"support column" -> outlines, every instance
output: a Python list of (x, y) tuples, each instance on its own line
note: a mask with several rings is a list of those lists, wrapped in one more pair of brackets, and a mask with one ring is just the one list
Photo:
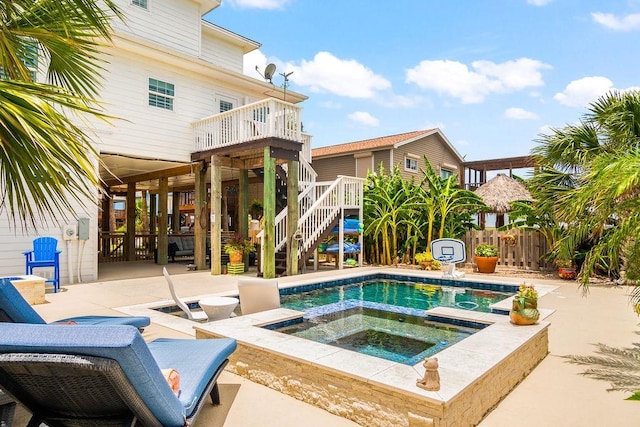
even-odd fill
[(101, 217), (102, 219), (99, 245), (101, 252), (101, 256), (105, 259), (109, 257), (111, 238), (108, 236), (111, 234), (110, 229), (110, 220), (112, 213), (112, 201), (110, 192), (108, 187), (105, 187), (102, 196), (101, 210), (102, 208)]
[(136, 208), (135, 199), (136, 187), (135, 183), (129, 183), (127, 187), (126, 204), (126, 231), (125, 254), (127, 261), (135, 261), (136, 257), (135, 248), (135, 237), (136, 229), (135, 231), (136, 219)]
[(180, 209), (179, 211), (180, 203), (180, 192), (175, 190), (172, 194), (172, 214), (171, 227), (174, 233), (181, 233), (180, 224)]
[(158, 231), (157, 242), (158, 264), (163, 265), (168, 264), (168, 233), (167, 235), (168, 227), (168, 177), (159, 178), (158, 217)]
[(223, 218), (221, 213), (222, 185), (222, 167), (217, 156), (211, 156), (211, 209), (210, 213), (211, 219), (211, 275), (218, 275), (222, 273), (221, 264), (221, 230)]
[[(238, 212), (238, 225), (240, 234), (245, 238), (248, 238), (248, 199), (249, 183), (248, 170), (243, 168), (239, 172), (239, 183)], [(249, 261), (249, 253), (243, 253), (243, 262), (245, 266), (245, 271), (248, 271)]]
[(264, 175), (263, 206), (264, 210), (263, 215), (264, 222), (262, 243), (263, 247), (263, 258), (261, 262), (264, 279), (275, 278), (275, 224), (276, 176), (275, 159), (271, 157), (270, 151), (270, 147), (264, 147)]
[[(150, 192), (149, 211), (150, 209), (149, 222), (150, 242), (151, 248), (157, 249), (157, 194), (151, 193)], [(157, 263), (157, 253), (155, 258)]]
[(290, 160), (287, 163), (288, 168), (287, 175), (287, 276), (298, 275), (298, 261), (299, 239), (297, 235), (299, 213), (298, 208), (299, 162)]
[(198, 270), (204, 270), (206, 267), (207, 243), (206, 245), (207, 231), (206, 190), (206, 164), (201, 162), (196, 164), (194, 168), (195, 174), (195, 186), (194, 190), (195, 194), (194, 233), (194, 240), (195, 244), (194, 251), (194, 262)]

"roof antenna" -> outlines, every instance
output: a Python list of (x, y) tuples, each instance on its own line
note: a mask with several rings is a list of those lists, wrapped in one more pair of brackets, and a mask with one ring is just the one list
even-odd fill
[(279, 73), (284, 79), (283, 87), (284, 91), (283, 97), (283, 101), (286, 101), (286, 92), (289, 84), (289, 80), (288, 78), (292, 73), (293, 75), (293, 71), (292, 71), (288, 73)]

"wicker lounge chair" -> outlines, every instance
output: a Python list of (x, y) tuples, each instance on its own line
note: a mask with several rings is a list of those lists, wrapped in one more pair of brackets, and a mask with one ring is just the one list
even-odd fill
[[(217, 379), (236, 347), (236, 341), (230, 338), (212, 339), (158, 339), (147, 344), (136, 328), (131, 326), (41, 325), (0, 323), (0, 387), (32, 413), (29, 426), (37, 426), (41, 423), (52, 426), (129, 426), (133, 425), (175, 427), (191, 425), (197, 416), (206, 395), (210, 395), (214, 404), (219, 404)], [(176, 395), (162, 373), (162, 369), (175, 369), (180, 375), (180, 390)]]
[[(13, 285), (9, 279), (4, 278), (0, 280), (0, 322), (42, 324), (46, 323), (38, 313), (34, 310)], [(58, 320), (54, 323), (71, 323), (91, 325), (131, 325), (141, 330), (150, 324), (150, 319), (146, 317), (106, 316), (82, 316)]]

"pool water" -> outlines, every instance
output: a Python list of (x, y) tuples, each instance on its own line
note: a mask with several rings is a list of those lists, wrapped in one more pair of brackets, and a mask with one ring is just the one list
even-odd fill
[(376, 279), (363, 282), (340, 285), (298, 293), (281, 296), (281, 305), (287, 308), (304, 311), (320, 306), (348, 300), (359, 300), (418, 310), (426, 310), (441, 306), (486, 312), (491, 312), (490, 306), (514, 294), (512, 293), (459, 287), (391, 280)]
[(458, 342), (474, 333), (485, 326), (468, 322), (466, 326), (458, 326), (427, 320), (426, 318), (361, 306), (357, 306), (305, 319), (297, 323), (285, 325), (274, 325), (269, 329), (307, 339), (408, 365), (413, 365), (445, 348)]

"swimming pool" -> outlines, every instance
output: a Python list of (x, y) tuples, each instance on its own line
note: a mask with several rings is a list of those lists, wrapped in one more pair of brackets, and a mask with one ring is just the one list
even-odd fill
[(265, 326), (269, 329), (341, 348), (411, 366), (473, 334), (488, 325), (475, 322), (460, 322), (456, 325), (428, 320), (423, 317), (410, 315), (382, 309), (376, 304), (351, 300), (344, 304), (338, 303), (330, 305), (336, 310), (326, 314)]
[(318, 307), (348, 300), (356, 300), (382, 304), (409, 309), (408, 314), (414, 314), (440, 306), (450, 307), (485, 312), (491, 312), (491, 305), (514, 295), (517, 288), (512, 289), (503, 285), (493, 285), (495, 289), (489, 284), (476, 284), (467, 282), (445, 281), (434, 279), (430, 282), (417, 281), (424, 278), (400, 277), (396, 278), (366, 278), (357, 282), (327, 282), (323, 286), (311, 285), (281, 290), (281, 306), (307, 312), (312, 311), (317, 312)]

